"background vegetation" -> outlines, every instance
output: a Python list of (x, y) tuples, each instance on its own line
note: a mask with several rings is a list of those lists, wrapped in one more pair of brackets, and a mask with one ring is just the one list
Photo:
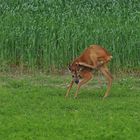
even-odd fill
[(51, 71), (55, 69), (60, 69), (65, 68), (68, 63), (74, 58), (82, 52), (84, 48), (91, 44), (100, 44), (107, 48), (113, 55), (113, 60), (111, 64), (111, 68), (115, 70), (128, 68), (135, 69), (140, 68), (140, 0), (104, 0), (106, 1), (98, 0), (0, 0), (0, 70), (4, 71), (8, 70), (13, 67), (19, 67), (22, 69), (26, 68), (35, 69), (39, 69)]

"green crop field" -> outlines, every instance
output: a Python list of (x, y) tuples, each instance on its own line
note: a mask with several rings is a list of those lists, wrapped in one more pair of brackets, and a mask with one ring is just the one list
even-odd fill
[(139, 87), (140, 79), (137, 77), (131, 76), (127, 77), (123, 77), (115, 79), (111, 91), (110, 96), (103, 101), (103, 97), (106, 87), (103, 79), (103, 88), (99, 88), (99, 86), (96, 78), (80, 90), (79, 94), (78, 99), (73, 99), (74, 93), (76, 89), (75, 85), (72, 91), (69, 98), (65, 99), (64, 96), (66, 92), (66, 86), (69, 82), (71, 78), (70, 76), (56, 76), (52, 75), (46, 76), (47, 75), (29, 76), (14, 76), (10, 75), (4, 76), (1, 75), (0, 80), (0, 139), (3, 140), (95, 140), (140, 140), (140, 91), (140, 85)]
[(1, 0), (0, 5), (0, 71), (9, 71), (13, 68), (18, 67), (23, 71), (27, 69), (32, 69), (30, 70), (38, 69), (50, 71), (54, 71), (58, 69), (66, 68), (67, 64), (74, 58), (82, 52), (84, 48), (88, 47), (91, 44), (99, 44), (103, 46), (109, 50), (113, 54), (113, 59), (111, 65), (111, 70), (126, 69), (136, 69), (136, 70), (140, 68), (140, 56), (139, 58), (140, 50), (140, 0), (104, 0), (106, 1), (98, 0), (26, 0), (22, 1), (16, 0)]

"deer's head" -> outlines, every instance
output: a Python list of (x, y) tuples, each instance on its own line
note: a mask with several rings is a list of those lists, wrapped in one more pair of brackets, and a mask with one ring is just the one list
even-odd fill
[(79, 72), (80, 68), (78, 63), (72, 63), (72, 64), (68, 66), (68, 68), (70, 71), (72, 75), (72, 77), (76, 84), (80, 83), (79, 82)]

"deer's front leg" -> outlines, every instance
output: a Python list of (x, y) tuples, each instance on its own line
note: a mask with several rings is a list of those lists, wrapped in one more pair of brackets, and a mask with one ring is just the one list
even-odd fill
[(78, 83), (78, 86), (76, 92), (74, 96), (74, 98), (76, 98), (78, 94), (78, 92), (81, 86), (88, 82), (88, 81), (92, 79), (92, 73), (88, 71), (83, 71), (80, 76), (84, 79)]
[(65, 96), (66, 97), (68, 97), (70, 91), (73, 85), (74, 81), (72, 80), (67, 90), (67, 92)]

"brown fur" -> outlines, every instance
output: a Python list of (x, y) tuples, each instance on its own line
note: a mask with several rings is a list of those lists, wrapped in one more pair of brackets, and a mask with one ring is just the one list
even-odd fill
[[(107, 90), (104, 96), (105, 97), (107, 97), (109, 93), (112, 84), (112, 80), (113, 78), (107, 66), (107, 63), (112, 59), (112, 55), (104, 48), (98, 45), (91, 45), (90, 47), (86, 48), (82, 54), (72, 62), (72, 63), (69, 67), (70, 70), (73, 76), (73, 80), (71, 82), (66, 94), (66, 98), (67, 97), (74, 82), (78, 83), (78, 87), (76, 92), (74, 96), (75, 97), (77, 97), (78, 93), (79, 90), (82, 85), (86, 83), (90, 80), (92, 79), (93, 75), (92, 70), (95, 69), (100, 70), (106, 78), (108, 82), (108, 85)], [(82, 79), (79, 83), (79, 75)]]

